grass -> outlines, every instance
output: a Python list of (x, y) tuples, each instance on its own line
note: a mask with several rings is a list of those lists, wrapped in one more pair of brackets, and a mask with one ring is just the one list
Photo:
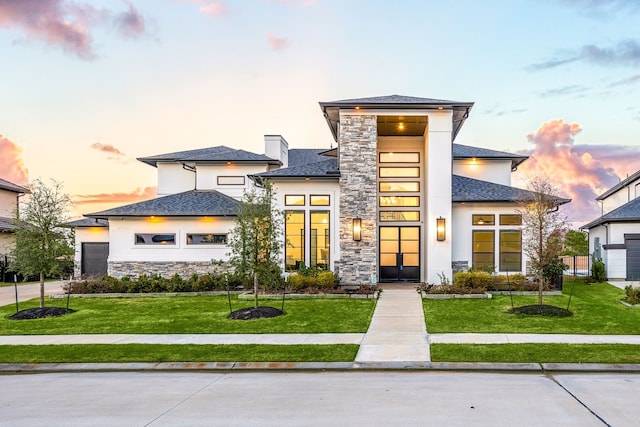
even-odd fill
[(431, 360), (435, 362), (475, 362), (534, 363), (617, 363), (636, 364), (640, 363), (640, 352), (637, 345), (611, 344), (472, 344), (468, 345), (450, 344), (434, 344), (430, 346)]
[[(332, 299), (288, 300), (285, 304), (285, 315), (274, 318), (243, 321), (228, 319), (229, 309), (227, 296), (198, 296), (194, 297), (105, 298), (72, 298), (69, 308), (76, 311), (64, 316), (30, 320), (10, 320), (9, 316), (15, 312), (15, 305), (0, 306), (0, 335), (69, 334), (112, 334), (129, 333), (138, 334), (223, 333), (353, 333), (366, 332), (375, 307), (375, 299)], [(233, 296), (232, 305), (234, 310), (252, 305), (252, 301), (240, 301)], [(45, 305), (66, 307), (66, 299), (48, 299)], [(20, 304), (20, 309), (37, 307), (38, 300), (34, 299)], [(280, 308), (280, 301), (274, 301), (263, 305), (271, 305)]]
[(125, 344), (119, 345), (97, 344), (95, 345), (10, 345), (0, 346), (0, 363), (96, 363), (105, 362), (118, 363), (141, 362), (305, 362), (331, 362), (354, 361), (359, 345), (255, 345), (251, 344), (241, 345), (169, 345)]
[[(640, 334), (640, 310), (624, 306), (619, 302), (625, 295), (624, 291), (607, 283), (587, 284), (579, 280), (575, 282), (574, 292), (569, 309), (573, 312), (573, 316), (564, 318), (553, 318), (510, 314), (508, 310), (512, 307), (509, 295), (496, 295), (491, 299), (471, 299), (427, 300), (423, 301), (427, 330), (431, 333), (545, 333), (568, 334), (604, 334), (617, 335)], [(544, 297), (543, 303), (566, 308), (569, 300), (569, 293), (574, 282), (566, 279), (562, 296)], [(537, 303), (537, 296), (513, 296), (514, 305), (519, 306)]]

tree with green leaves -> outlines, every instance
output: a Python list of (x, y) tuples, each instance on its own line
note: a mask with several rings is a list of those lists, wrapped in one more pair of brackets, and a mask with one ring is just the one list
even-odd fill
[(566, 234), (564, 240), (564, 247), (565, 245), (564, 255), (577, 256), (588, 255), (588, 241), (586, 233), (578, 230), (569, 230)]
[(281, 248), (281, 230), (283, 222), (282, 213), (274, 208), (275, 204), (275, 192), (270, 180), (263, 180), (260, 187), (253, 187), (244, 194), (234, 226), (231, 231), (229, 245), (231, 249), (230, 264), (234, 267), (236, 274), (240, 274), (245, 282), (253, 281), (255, 301), (255, 306), (258, 307), (258, 291), (259, 285), (265, 288), (276, 288), (280, 282), (281, 270), (279, 261)]
[(523, 226), (523, 250), (529, 259), (531, 271), (538, 283), (539, 295), (538, 304), (542, 304), (542, 299), (544, 287), (545, 267), (557, 263), (558, 258), (562, 251), (562, 236), (566, 234), (567, 220), (566, 215), (558, 208), (563, 200), (557, 196), (558, 190), (547, 180), (537, 176), (527, 185), (530, 191), (528, 196), (519, 201), (520, 206), (518, 210), (522, 216)]
[(52, 180), (50, 187), (37, 178), (29, 187), (30, 191), (27, 201), (15, 215), (14, 222), (16, 227), (15, 234), (15, 247), (12, 253), (12, 268), (25, 276), (39, 275), (40, 281), (40, 308), (44, 308), (44, 282), (45, 276), (55, 276), (62, 273), (65, 263), (74, 256), (74, 248), (70, 231), (65, 225), (68, 221), (68, 209), (71, 205), (71, 201), (68, 195), (63, 192), (62, 184)]

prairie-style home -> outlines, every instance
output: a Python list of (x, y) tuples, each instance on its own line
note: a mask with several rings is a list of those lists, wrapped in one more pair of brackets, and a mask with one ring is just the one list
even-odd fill
[(263, 153), (254, 153), (224, 145), (143, 157), (137, 160), (157, 169), (157, 198), (86, 215), (84, 220), (76, 221), (76, 275), (108, 274), (117, 277), (153, 274), (186, 276), (211, 271), (211, 260), (228, 260), (229, 250), (227, 243), (242, 195), (250, 187), (269, 178), (277, 193), (277, 208), (285, 213), (281, 262), (283, 270), (295, 271), (302, 265), (336, 271), (343, 284), (378, 282), (437, 282), (459, 270), (486, 268), (502, 273), (525, 272), (526, 260), (522, 250), (522, 223), (517, 204), (530, 193), (511, 186), (511, 174), (527, 157), (454, 143), (472, 108), (474, 103), (394, 95), (320, 103), (320, 108), (335, 142), (316, 149), (293, 149), (281, 135), (265, 135)]

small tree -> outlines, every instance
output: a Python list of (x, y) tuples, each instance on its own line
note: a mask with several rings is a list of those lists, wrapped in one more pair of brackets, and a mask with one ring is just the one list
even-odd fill
[(567, 221), (566, 217), (559, 209), (562, 200), (557, 196), (558, 190), (545, 179), (539, 177), (532, 180), (528, 187), (530, 191), (529, 195), (521, 200), (519, 211), (522, 217), (524, 227), (523, 232), (523, 250), (528, 257), (530, 262), (531, 271), (538, 283), (539, 295), (538, 304), (542, 304), (542, 297), (544, 288), (545, 266), (555, 263), (562, 250), (562, 237), (566, 233)]
[(16, 226), (15, 239), (15, 248), (12, 252), (12, 267), (24, 276), (39, 275), (40, 281), (40, 308), (44, 308), (44, 282), (45, 276), (53, 276), (61, 273), (67, 260), (73, 256), (74, 250), (69, 229), (64, 225), (68, 220), (67, 209), (72, 205), (69, 196), (62, 191), (62, 184), (53, 180), (50, 187), (38, 179), (29, 186), (30, 190), (29, 199), (22, 209), (15, 214), (14, 222)]
[(565, 248), (564, 255), (577, 256), (588, 255), (588, 241), (586, 233), (581, 231), (575, 230), (568, 230), (565, 236), (564, 243)]
[(231, 249), (230, 263), (235, 269), (236, 273), (242, 276), (245, 282), (253, 280), (255, 303), (258, 307), (258, 287), (259, 283), (266, 287), (275, 288), (279, 283), (281, 272), (279, 258), (281, 247), (280, 231), (282, 226), (282, 213), (274, 209), (275, 192), (270, 181), (264, 180), (261, 188), (253, 187), (245, 193), (231, 235), (229, 245)]

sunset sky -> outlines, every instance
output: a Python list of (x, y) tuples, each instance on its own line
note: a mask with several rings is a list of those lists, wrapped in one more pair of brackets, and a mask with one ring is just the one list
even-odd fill
[(476, 103), (456, 143), (531, 155), (513, 177), (520, 187), (532, 176), (545, 175), (572, 201), (567, 210), (572, 221), (583, 224), (600, 215), (595, 197), (640, 168), (640, 0), (494, 0), (424, 1), (394, 0), (0, 0), (0, 177), (21, 185), (36, 178), (60, 180), (75, 202), (74, 217), (155, 196), (155, 169), (137, 161), (136, 157), (220, 145), (263, 153), (263, 134), (282, 134), (293, 148), (329, 148), (333, 140), (317, 102), (396, 94)]

